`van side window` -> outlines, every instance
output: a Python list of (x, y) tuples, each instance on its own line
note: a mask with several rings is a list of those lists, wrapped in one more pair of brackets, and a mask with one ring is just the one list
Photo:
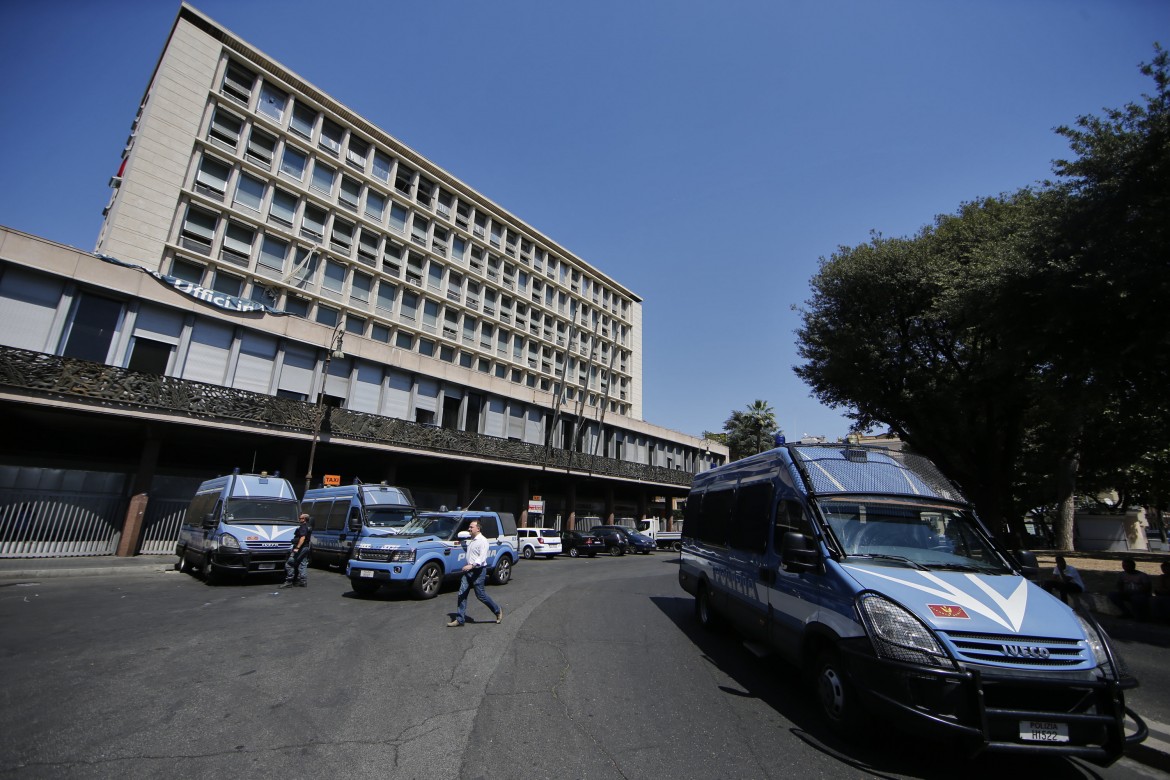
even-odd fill
[(328, 530), (338, 530), (343, 528), (350, 508), (350, 498), (340, 498), (333, 501), (328, 517)]
[(322, 531), (326, 529), (329, 512), (332, 505), (331, 501), (327, 499), (313, 502), (310, 508), (304, 510), (310, 514), (311, 519), (310, 523), (314, 531)]
[(774, 531), (774, 538), (773, 543), (776, 550), (781, 550), (783, 537), (786, 532), (794, 531), (812, 537), (812, 527), (800, 503), (794, 500), (782, 500), (777, 504)]
[(479, 519), (482, 534), (490, 539), (500, 536), (497, 518), (493, 517), (483, 517)]
[(684, 537), (690, 538), (697, 536), (700, 520), (700, 512), (703, 494), (692, 492), (688, 497), (683, 512), (684, 510), (682, 533)]
[(362, 522), (362, 516), (361, 509), (357, 507), (351, 507), (347, 521), (347, 526), (350, 525), (359, 526)]
[(709, 491), (704, 496), (700, 511), (699, 526), (696, 537), (702, 541), (723, 546), (727, 541), (729, 520), (734, 498), (734, 492), (730, 489)]
[(735, 495), (735, 507), (728, 540), (730, 546), (738, 549), (760, 553), (766, 552), (773, 491), (771, 481), (740, 486)]

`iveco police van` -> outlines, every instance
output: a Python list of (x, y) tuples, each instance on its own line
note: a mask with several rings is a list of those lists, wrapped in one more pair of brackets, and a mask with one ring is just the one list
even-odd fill
[(352, 485), (311, 489), (305, 492), (301, 502), (302, 512), (309, 514), (312, 533), (311, 562), (316, 565), (334, 564), (344, 569), (355, 543), (365, 539), (394, 535), (417, 515), (411, 494), (407, 489), (380, 484), (364, 484), (357, 480)]
[(437, 595), (444, 581), (458, 577), (466, 560), (466, 550), (459, 534), (467, 531), (471, 521), (479, 521), (482, 535), (489, 540), (488, 581), (502, 586), (510, 580), (512, 569), (517, 560), (517, 531), (513, 515), (488, 511), (423, 512), (391, 537), (366, 539), (356, 544), (348, 566), (348, 573), (354, 592), (358, 594), (372, 594), (381, 586), (409, 588), (416, 598), (429, 599)]
[(201, 484), (186, 512), (176, 545), (177, 569), (184, 572), (193, 567), (200, 570), (207, 584), (214, 584), (224, 575), (264, 574), (283, 570), (299, 520), (298, 502), (290, 483), (277, 474), (241, 474), (237, 471), (231, 475), (218, 477)]
[[(1124, 706), (1124, 690), (1136, 686), (1091, 614), (1077, 612), (1026, 579), (1017, 560), (999, 545), (954, 486), (927, 459), (872, 446), (791, 444), (697, 475), (687, 501), (679, 576), (681, 586), (695, 598), (697, 620), (707, 628), (725, 620), (749, 639), (768, 647), (807, 671), (814, 679), (820, 708), (831, 726), (843, 732), (865, 728), (863, 710), (922, 734), (950, 735), (974, 754), (981, 751), (1073, 754), (1106, 765), (1120, 757), (1125, 746), (1145, 739), (1146, 725)], [(1124, 724), (1127, 712), (1137, 727), (1127, 736)], [(1034, 565), (1034, 555), (1020, 553), (1018, 557)]]

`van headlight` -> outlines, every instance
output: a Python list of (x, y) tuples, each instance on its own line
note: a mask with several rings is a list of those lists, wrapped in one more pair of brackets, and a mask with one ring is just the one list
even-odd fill
[(881, 658), (934, 667), (953, 668), (954, 664), (931, 630), (907, 609), (884, 597), (872, 592), (865, 592), (858, 597), (857, 606), (877, 654)]
[(224, 533), (217, 538), (217, 546), (229, 550), (234, 550), (238, 551), (242, 548), (239, 542), (232, 534)]
[[(1107, 675), (1119, 677), (1126, 677), (1129, 673), (1121, 657), (1107, 646), (1108, 640), (1103, 631), (1086, 620), (1078, 613), (1074, 613), (1085, 636), (1088, 647), (1093, 656), (1094, 664)], [(1114, 664), (1110, 663), (1112, 657)]]

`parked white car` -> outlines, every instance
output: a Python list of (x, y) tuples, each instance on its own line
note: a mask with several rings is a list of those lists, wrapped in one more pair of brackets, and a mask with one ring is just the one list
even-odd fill
[(518, 543), (520, 554), (524, 559), (531, 559), (538, 555), (543, 555), (550, 559), (560, 554), (562, 550), (562, 543), (559, 533), (555, 529), (543, 528), (518, 528)]

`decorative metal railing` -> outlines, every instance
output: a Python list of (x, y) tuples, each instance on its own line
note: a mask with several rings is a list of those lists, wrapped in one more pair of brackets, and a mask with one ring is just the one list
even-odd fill
[[(0, 386), (42, 397), (64, 397), (98, 406), (156, 410), (216, 421), (244, 423), (270, 429), (291, 430), (312, 434), (317, 418), (316, 404), (176, 378), (141, 373), (103, 364), (0, 346)], [(687, 471), (646, 465), (540, 445), (416, 423), (400, 419), (341, 409), (329, 409), (326, 417), (329, 440), (350, 440), (380, 443), (425, 452), (472, 457), (588, 473), (637, 481), (689, 487), (693, 476)]]

